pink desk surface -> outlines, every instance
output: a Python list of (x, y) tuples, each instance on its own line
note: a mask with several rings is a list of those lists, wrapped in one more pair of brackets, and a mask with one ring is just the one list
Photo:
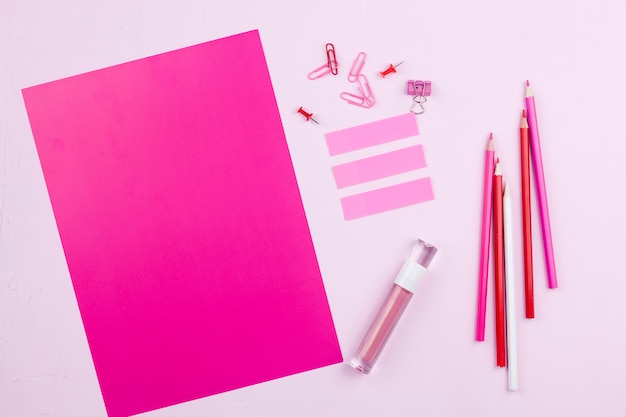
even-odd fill
[[(621, 331), (626, 314), (626, 282), (622, 268), (626, 205), (622, 183), (626, 176), (625, 73), (623, 7), (620, 1), (560, 3), (538, 2), (421, 2), (323, 1), (315, 3), (234, 1), (221, 3), (194, 0), (139, 2), (117, 0), (101, 3), (62, 0), (52, 3), (30, 0), (0, 4), (0, 416), (105, 417), (106, 409), (55, 218), (21, 92), (25, 88), (258, 28), (288, 147), (342, 355), (349, 359), (416, 237), (430, 240), (440, 250), (371, 375), (363, 377), (343, 362), (212, 395), (146, 413), (147, 417), (200, 416), (258, 417), (429, 416), (516, 417), (539, 416), (626, 416), (623, 376), (626, 372), (626, 339)], [(548, 290), (538, 223), (534, 223), (536, 320), (523, 320), (522, 246), (516, 252), (520, 391), (513, 393), (506, 390), (506, 371), (494, 367), (493, 286), (489, 288), (486, 343), (473, 342), (477, 288), (483, 154), (489, 131), (494, 133), (496, 149), (513, 195), (514, 232), (521, 237), (518, 129), (526, 78), (531, 81), (537, 106), (559, 284), (558, 290)], [(420, 134), (406, 141), (358, 151), (361, 158), (421, 143), (428, 167), (393, 177), (395, 183), (430, 176), (436, 200), (345, 222), (339, 201), (345, 196), (391, 184), (386, 178), (339, 190), (330, 166), (351, 161), (342, 155), (330, 158), (323, 134), (406, 113), (412, 100), (404, 91), (408, 79), (432, 80), (432, 92), (418, 121)], [(338, 94), (355, 88), (345, 79), (350, 65), (360, 50), (368, 54), (364, 68), (377, 101), (371, 110), (343, 103)], [(266, 114), (262, 103), (254, 100), (254, 85), (242, 78), (223, 100), (246, 120)], [(305, 75), (325, 62), (324, 44), (335, 44), (340, 74), (309, 81)], [(377, 73), (402, 60), (398, 72), (383, 79)], [(321, 125), (307, 122), (295, 111), (302, 105)], [(226, 72), (236, 63), (224, 60), (211, 63)], [(242, 357), (238, 367), (246, 366), (250, 358)], [(163, 321), (175, 319), (162, 310)]]

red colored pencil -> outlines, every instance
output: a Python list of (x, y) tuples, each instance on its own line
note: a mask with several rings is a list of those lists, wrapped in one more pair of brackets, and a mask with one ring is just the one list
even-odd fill
[(495, 166), (493, 184), (493, 214), (494, 248), (495, 304), (496, 340), (497, 367), (506, 367), (505, 321), (505, 282), (504, 243), (503, 199), (502, 174), (498, 157)]
[(521, 182), (522, 212), (523, 244), (524, 275), (525, 291), (525, 312), (526, 318), (535, 318), (534, 305), (533, 271), (532, 250), (532, 228), (531, 217), (530, 194), (530, 153), (529, 128), (525, 110), (523, 110), (520, 127)]

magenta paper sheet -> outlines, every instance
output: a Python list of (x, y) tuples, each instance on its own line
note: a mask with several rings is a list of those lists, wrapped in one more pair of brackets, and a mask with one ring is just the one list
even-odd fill
[(416, 117), (413, 113), (405, 114), (361, 125), (328, 133), (325, 136), (329, 153), (332, 156), (390, 142), (418, 135), (419, 133)]
[(434, 198), (430, 177), (425, 177), (420, 179), (398, 184), (340, 198), (345, 220), (350, 220), (395, 209), (428, 201), (435, 199)]
[(334, 166), (332, 168), (336, 183), (338, 188), (342, 188), (414, 170), (426, 167), (426, 162), (423, 150), (422, 145), (417, 145), (369, 157)]
[[(111, 417), (128, 416), (343, 361), (280, 119), (258, 32), (253, 31), (25, 89), (23, 94), (52, 205), (106, 408)], [(255, 112), (245, 112), (245, 102), (255, 102)], [(242, 81), (246, 86), (246, 97), (238, 97)]]

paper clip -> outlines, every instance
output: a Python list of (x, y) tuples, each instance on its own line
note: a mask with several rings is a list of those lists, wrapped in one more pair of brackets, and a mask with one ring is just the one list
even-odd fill
[(338, 73), (338, 62), (336, 58), (336, 54), (333, 43), (327, 43), (325, 46), (326, 50), (327, 60), (327, 64), (330, 71), (333, 75), (337, 75)]
[(409, 80), (407, 86), (407, 94), (413, 95), (413, 103), (410, 109), (411, 112), (415, 114), (420, 114), (424, 113), (425, 109), (423, 105), (427, 100), (426, 96), (431, 96), (431, 81)]
[(358, 88), (360, 95), (355, 94), (347, 92), (342, 92), (339, 97), (344, 100), (348, 103), (354, 105), (365, 108), (370, 108), (374, 105), (376, 101), (369, 84), (365, 75), (359, 74), (357, 77), (358, 84)]
[(298, 113), (302, 114), (306, 119), (306, 121), (312, 120), (314, 122), (319, 125), (319, 122), (312, 118), (313, 114), (311, 113), (306, 112), (302, 107), (300, 107), (297, 112)]
[(314, 70), (307, 75), (310, 80), (314, 80), (323, 76), (331, 72), (331, 69), (328, 64), (324, 64), (324, 65)]
[(358, 87), (359, 91), (366, 100), (370, 107), (374, 105), (376, 101), (366, 76), (362, 74), (359, 74), (358, 79)]
[(363, 52), (359, 52), (353, 63), (349, 73), (348, 76), (348, 81), (352, 82), (356, 82), (359, 75), (364, 64), (366, 60), (366, 54)]
[(397, 73), (396, 68), (402, 64), (403, 62), (403, 61), (395, 65), (391, 64), (389, 66), (386, 70), (382, 71), (380, 71), (381, 76), (384, 78), (388, 75), (392, 73)]

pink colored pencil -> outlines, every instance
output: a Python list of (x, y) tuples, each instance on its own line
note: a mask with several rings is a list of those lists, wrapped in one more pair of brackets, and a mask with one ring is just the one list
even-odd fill
[(554, 256), (552, 238), (545, 181), (536, 112), (534, 96), (531, 89), (528, 81), (526, 81), (526, 89), (525, 96), (527, 115), (529, 127), (530, 141), (534, 172), (536, 186), (539, 206), (542, 234), (544, 245), (544, 252), (547, 270), (548, 288), (558, 288)]
[(486, 150), (483, 195), (482, 220), (479, 275), (478, 288), (478, 301), (476, 327), (476, 341), (485, 341), (485, 329), (487, 296), (488, 280), (490, 245), (492, 214), (493, 181), (494, 165), (494, 152), (493, 135), (490, 134)]

